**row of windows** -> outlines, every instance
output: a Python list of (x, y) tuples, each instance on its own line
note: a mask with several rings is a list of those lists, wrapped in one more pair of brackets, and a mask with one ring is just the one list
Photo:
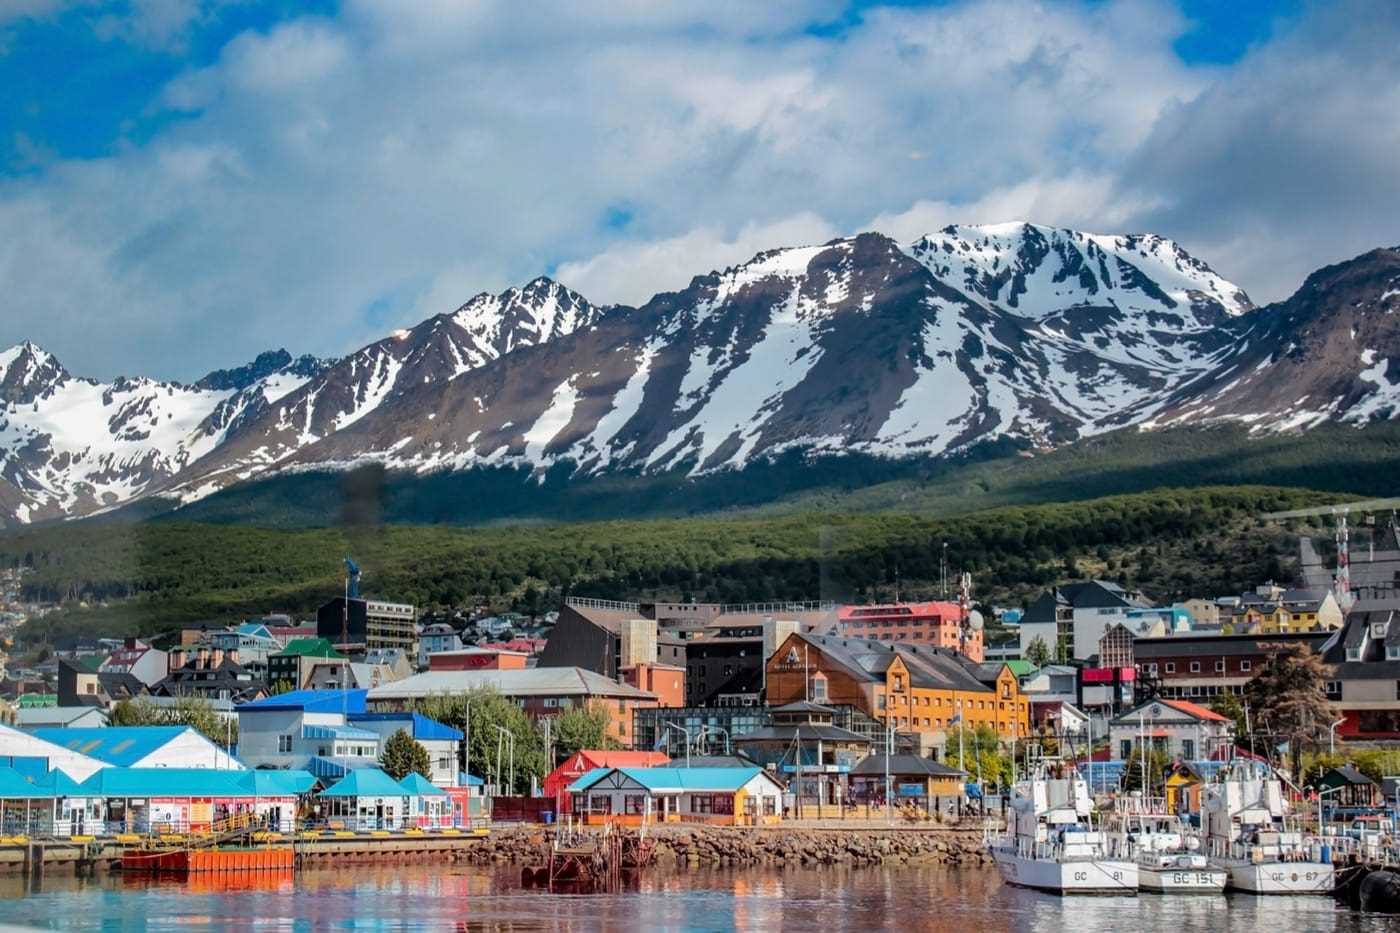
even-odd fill
[[(944, 698), (937, 696), (931, 698), (927, 696), (911, 696), (898, 695), (891, 701), (892, 705), (928, 706), (939, 707), (944, 706)], [(947, 698), (947, 706), (951, 707), (958, 706), (963, 709), (970, 711), (975, 709), (980, 710), (997, 709), (997, 701), (991, 700), (964, 700), (959, 703), (953, 698)], [(878, 705), (880, 709), (886, 709), (886, 695), (882, 694), (878, 698)], [(1003, 696), (1010, 697), (1009, 686), (1004, 685)], [(1006, 709), (1006, 702), (1001, 702), (1000, 709)], [(899, 681), (896, 680), (895, 690), (900, 690)]]
[[(897, 727), (917, 728), (921, 726), (925, 728), (945, 728), (944, 719), (937, 717), (903, 717), (892, 717), (883, 717), (888, 724)], [(1011, 725), (1003, 720), (993, 723), (976, 720), (968, 720), (963, 723), (966, 727), (974, 729), (982, 725), (992, 725), (999, 731), (1010, 731)], [(949, 729), (958, 724), (951, 717), (946, 724)]]
[[(1227, 668), (1225, 659), (1217, 659), (1213, 665), (1215, 673), (1224, 673)], [(1164, 662), (1161, 666), (1163, 672), (1169, 674), (1177, 672), (1177, 664), (1173, 662)], [(1190, 661), (1189, 666), (1189, 673), (1198, 673), (1202, 671), (1202, 661)], [(1250, 672), (1252, 668), (1252, 662), (1248, 660), (1240, 660), (1239, 665), (1240, 672)], [(1159, 671), (1159, 665), (1155, 662), (1145, 664), (1148, 673), (1155, 676)]]

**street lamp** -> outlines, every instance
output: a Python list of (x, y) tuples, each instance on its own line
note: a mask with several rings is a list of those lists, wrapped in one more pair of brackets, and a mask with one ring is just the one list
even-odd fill
[(1335, 750), (1337, 729), (1346, 722), (1345, 717), (1335, 722), (1329, 726), (1329, 750), (1332, 757), (1336, 754)]
[(725, 742), (725, 754), (730, 755), (730, 734), (728, 730), (723, 727), (715, 726), (706, 724), (702, 729), (701, 736), (707, 736), (711, 732), (716, 732), (723, 733)]
[(515, 738), (512, 732), (499, 724), (494, 724), (498, 734), (498, 743), (496, 769), (496, 782), (498, 786), (500, 780), (502, 743), (508, 740), (509, 756), (509, 786), (513, 793), (514, 785), (514, 767), (513, 763)]
[(685, 741), (685, 749), (686, 767), (690, 768), (690, 739), (688, 729), (671, 722), (661, 721), (661, 725), (666, 728), (681, 732)]

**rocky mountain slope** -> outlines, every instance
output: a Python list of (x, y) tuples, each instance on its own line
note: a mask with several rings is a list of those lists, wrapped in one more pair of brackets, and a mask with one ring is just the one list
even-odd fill
[(190, 502), (246, 480), (288, 471), (340, 468), (368, 461), (420, 473), (519, 464), (540, 472), (563, 464), (586, 475), (672, 471), (712, 473), (795, 449), (897, 457), (946, 455), (996, 437), (1051, 446), (1119, 427), (1238, 420), (1265, 431), (1304, 428), (1328, 421), (1364, 422), (1393, 414), (1400, 373), (1391, 384), (1390, 362), (1400, 351), (1392, 312), (1400, 307), (1400, 251), (1383, 249), (1315, 274), (1289, 301), (1257, 310), (1242, 291), (1172, 242), (1155, 236), (1101, 236), (1024, 224), (949, 228), (905, 245), (878, 234), (762, 253), (743, 265), (697, 277), (683, 291), (659, 294), (642, 307), (599, 307), (548, 278), (470, 302), (331, 363), (267, 353), (246, 367), (214, 373), (192, 386), (122, 379), (109, 385), (73, 378), (43, 351), (25, 344), (0, 354), (0, 522), (80, 515), (153, 494)]

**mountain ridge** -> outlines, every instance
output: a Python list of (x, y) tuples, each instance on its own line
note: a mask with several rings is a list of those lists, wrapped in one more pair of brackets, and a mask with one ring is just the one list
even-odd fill
[[(549, 277), (468, 301), (333, 361), (269, 351), (243, 367), (216, 371), (193, 385), (121, 378), (107, 385), (71, 377), (52, 356), (27, 343), (0, 353), (0, 523), (84, 515), (155, 495), (186, 503), (258, 477), (371, 463), (420, 474), (506, 466), (544, 475), (558, 466), (582, 476), (670, 472), (701, 476), (800, 450), (815, 456), (946, 457), (998, 439), (1047, 448), (1127, 426), (1157, 427), (1234, 421), (1253, 431), (1292, 430), (1333, 422), (1363, 424), (1395, 416), (1400, 392), (1400, 332), (1400, 250), (1379, 249), (1315, 273), (1286, 301), (1257, 309), (1245, 293), (1171, 240), (1149, 234), (1102, 235), (1027, 224), (949, 227), (906, 244), (870, 232), (811, 246), (771, 249), (637, 306), (596, 305)], [(1294, 384), (1326, 395), (1326, 405), (1300, 405)]]

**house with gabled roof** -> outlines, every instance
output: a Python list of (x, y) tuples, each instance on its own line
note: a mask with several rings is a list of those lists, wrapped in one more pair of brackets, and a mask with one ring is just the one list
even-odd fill
[(745, 826), (770, 825), (782, 821), (782, 785), (760, 768), (678, 768), (674, 767), (630, 768), (596, 768), (571, 783), (566, 790), (573, 796), (572, 810), (578, 820), (586, 824), (614, 823), (640, 825), (656, 822), (692, 822)]
[(849, 705), (901, 732), (926, 734), (940, 740), (958, 729), (986, 726), (1007, 739), (1029, 733), (1029, 706), (1014, 672), (1006, 663), (979, 665), (957, 651), (936, 646), (884, 642), (833, 635), (816, 635), (797, 632), (789, 635), (768, 659), (766, 688), (769, 705), (777, 706), (803, 700), (829, 705)]
[(1200, 704), (1184, 700), (1157, 697), (1125, 710), (1109, 722), (1110, 753), (1113, 760), (1127, 760), (1135, 749), (1144, 746), (1164, 753), (1170, 758), (1191, 761), (1209, 757), (1216, 749), (1231, 747), (1234, 741), (1234, 721)]

